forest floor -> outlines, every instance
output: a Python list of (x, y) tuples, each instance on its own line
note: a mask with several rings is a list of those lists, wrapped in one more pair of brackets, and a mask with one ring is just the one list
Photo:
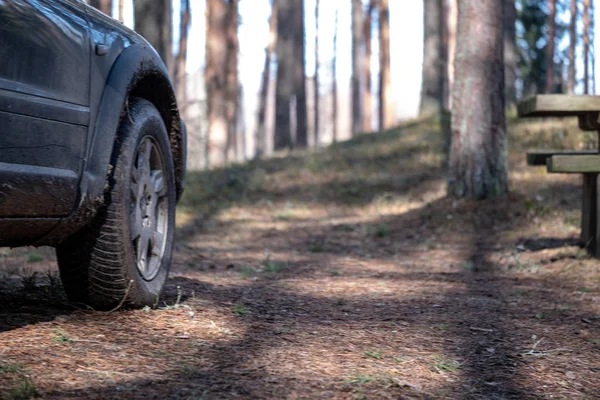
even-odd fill
[(105, 313), (72, 309), (63, 298), (51, 249), (0, 250), (0, 399), (24, 399), (36, 396), (49, 399), (576, 399), (600, 399), (600, 261), (590, 259), (578, 245), (581, 186), (578, 176), (548, 176), (544, 169), (525, 166), (524, 149), (536, 147), (586, 147), (592, 141), (589, 135), (575, 132), (575, 123), (510, 122), (510, 196), (495, 201), (456, 201), (445, 197), (445, 144), (434, 121), (417, 121), (383, 134), (364, 135), (316, 152), (300, 152), (205, 173), (189, 173), (186, 193), (178, 212), (178, 243), (165, 295), (154, 309)]

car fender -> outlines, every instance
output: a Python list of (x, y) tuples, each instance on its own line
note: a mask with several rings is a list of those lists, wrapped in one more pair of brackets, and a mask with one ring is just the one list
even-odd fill
[[(181, 121), (177, 109), (173, 87), (166, 68), (157, 53), (148, 45), (144, 43), (138, 43), (129, 47), (118, 57), (111, 70), (99, 107), (94, 131), (90, 138), (90, 146), (88, 146), (88, 156), (81, 183), (81, 204), (85, 201), (103, 196), (105, 184), (118, 127), (121, 119), (127, 112), (127, 99), (140, 81), (145, 77), (152, 74), (163, 78), (168, 90), (164, 95), (170, 96), (169, 103), (176, 105), (168, 111), (176, 114), (167, 128), (171, 138), (171, 144), (175, 159), (180, 160), (185, 153), (182, 135)], [(184, 169), (176, 165), (176, 173), (178, 188), (182, 186)], [(158, 109), (162, 114), (166, 111)]]
[(107, 177), (110, 171), (110, 162), (119, 125), (122, 117), (126, 116), (129, 96), (137, 96), (140, 84), (144, 79), (152, 79), (159, 83), (159, 87), (153, 87), (151, 92), (163, 100), (160, 104), (154, 103), (165, 120), (174, 161), (178, 200), (183, 190), (183, 180), (185, 173), (186, 141), (186, 130), (177, 108), (174, 89), (167, 70), (160, 57), (148, 43), (137, 43), (126, 48), (118, 57), (112, 67), (105, 86), (98, 109), (96, 121), (89, 132), (85, 163), (79, 187), (79, 205), (69, 217), (62, 219), (56, 228), (34, 245), (57, 245), (90, 222), (104, 202), (104, 194)]

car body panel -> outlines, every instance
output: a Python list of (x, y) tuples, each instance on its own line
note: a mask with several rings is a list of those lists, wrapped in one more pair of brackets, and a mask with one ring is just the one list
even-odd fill
[[(154, 50), (143, 38), (111, 18), (77, 0), (7, 0), (0, 3), (0, 26), (8, 5), (44, 5), (40, 18), (50, 21), (62, 21), (61, 31), (67, 29), (64, 24), (86, 21), (86, 42), (70, 39), (70, 44), (80, 43), (82, 47), (79, 68), (86, 70), (89, 76), (73, 75), (79, 82), (74, 79), (60, 91), (34, 85), (23, 85), (19, 88), (12, 87), (0, 78), (0, 227), (12, 226), (11, 232), (0, 231), (0, 246), (35, 245), (57, 245), (91, 221), (104, 199), (104, 190), (120, 119), (127, 113), (127, 99), (131, 96), (142, 97), (152, 102), (162, 115), (169, 134), (176, 171), (178, 197), (182, 194), (185, 169), (185, 130), (178, 111), (172, 83), (163, 62)], [(16, 205), (28, 196), (36, 197), (30, 207)], [(67, 92), (74, 85), (82, 90), (70, 98)], [(47, 12), (70, 15), (49, 16), (43, 13)], [(0, 35), (0, 49), (5, 39)]]
[(4, 217), (58, 217), (68, 215), (76, 204), (78, 177), (81, 173), (89, 118), (89, 95), (90, 59), (89, 28), (87, 20), (80, 3), (69, 0), (54, 1), (42, 0), (13, 0), (0, 3), (0, 56), (9, 62), (0, 62), (0, 214)]

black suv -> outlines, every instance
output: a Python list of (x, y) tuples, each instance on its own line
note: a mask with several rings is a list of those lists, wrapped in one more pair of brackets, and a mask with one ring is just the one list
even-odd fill
[(49, 245), (55, 247), (63, 285), (70, 301), (106, 309), (124, 303), (130, 306), (155, 304), (167, 278), (173, 248), (176, 204), (183, 190), (186, 155), (186, 131), (178, 110), (172, 84), (164, 64), (150, 45), (137, 34), (79, 0), (3, 0), (0, 6), (0, 246)]

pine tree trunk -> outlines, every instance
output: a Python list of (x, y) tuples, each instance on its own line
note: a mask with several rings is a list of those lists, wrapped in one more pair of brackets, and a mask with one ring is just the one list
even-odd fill
[(449, 0), (448, 3), (447, 19), (448, 49), (448, 91), (449, 95), (448, 102), (448, 108), (452, 109), (452, 93), (454, 82), (454, 66), (456, 43), (457, 24), (458, 16), (458, 7), (457, 0)]
[(233, 160), (238, 161), (240, 156), (238, 141), (238, 127), (239, 103), (240, 91), (238, 67), (239, 44), (238, 33), (239, 16), (238, 9), (238, 4), (239, 0), (229, 0), (227, 6), (226, 29), (227, 41), (226, 70), (227, 80), (226, 89), (227, 127), (228, 131), (227, 136), (227, 144), (226, 161), (229, 162)]
[(444, 39), (445, 39), (444, 0), (424, 0), (424, 26), (423, 67), (420, 114), (424, 115), (438, 113), (446, 108), (445, 84), (447, 71), (447, 60)]
[(191, 15), (190, 0), (181, 0), (181, 11), (179, 43), (179, 50), (176, 58), (174, 76), (177, 98), (180, 111), (185, 112), (187, 105), (187, 77), (186, 68), (187, 62), (188, 40), (189, 28), (191, 21)]
[(319, 147), (320, 135), (320, 111), (319, 107), (320, 103), (320, 88), (319, 69), (320, 65), (319, 58), (319, 18), (320, 0), (316, 0), (315, 7), (315, 54), (315, 65), (314, 88), (314, 110), (313, 114), (314, 122), (314, 147)]
[(306, 88), (305, 55), (305, 38), (304, 15), (304, 0), (294, 0), (294, 7), (293, 15), (294, 25), (294, 31), (293, 35), (294, 39), (294, 74), (296, 107), (296, 146), (300, 148), (306, 148), (308, 145), (308, 120)]
[(293, 24), (294, 0), (277, 0), (278, 4), (278, 22), (277, 26), (278, 36), (276, 48), (278, 61), (276, 90), (275, 111), (275, 129), (274, 146), (275, 150), (279, 150), (288, 148), (292, 148), (291, 125), (291, 120), (290, 109), (295, 86), (294, 73), (295, 54), (294, 49)]
[(395, 113), (392, 94), (391, 73), (390, 45), (389, 26), (389, 0), (379, 0), (379, 31), (380, 53), (380, 66), (379, 89), (380, 104), (379, 113), (380, 131), (391, 128), (395, 122)]
[(337, 86), (337, 51), (338, 29), (338, 10), (336, 9), (334, 30), (333, 47), (332, 74), (332, 139), (334, 143), (337, 142), (338, 136), (338, 109)]
[(274, 53), (277, 40), (277, 6), (278, 0), (272, 0), (272, 8), (270, 20), (270, 25), (269, 40), (265, 52), (265, 60), (261, 82), (261, 83), (258, 118), (255, 142), (255, 157), (260, 158), (266, 153), (267, 140), (266, 131), (266, 113), (268, 98), (270, 79), (270, 67), (273, 53)]
[(496, 0), (459, 0), (459, 13), (456, 58), (456, 74), (453, 95), (452, 140), (450, 159), (450, 176), (448, 188), (449, 194), (456, 197), (485, 198), (502, 195), (508, 192), (507, 161), (507, 138), (505, 121), (503, 43), (504, 39), (503, 24), (503, 3)]
[(101, 11), (107, 15), (111, 16), (112, 14), (112, 0), (89, 0), (89, 4), (94, 7)]
[(545, 93), (553, 93), (556, 91), (555, 74), (555, 65), (554, 61), (556, 30), (556, 0), (548, 0), (549, 19), (548, 24), (548, 44), (546, 50), (546, 59), (547, 63), (546, 72), (546, 84)]
[(589, 63), (590, 41), (590, 0), (583, 0), (584, 9), (583, 10), (584, 34), (583, 33), (584, 47), (583, 51), (584, 55), (584, 94), (589, 94), (589, 84), (590, 80), (589, 75)]
[(352, 112), (351, 118), (352, 134), (355, 135), (361, 132), (362, 128), (362, 119), (361, 92), (361, 79), (362, 67), (361, 46), (363, 42), (363, 12), (361, 0), (352, 0), (352, 87), (352, 104), (351, 108)]
[(595, 45), (595, 36), (596, 32), (595, 23), (595, 9), (594, 0), (590, 0), (590, 27), (591, 33), (590, 37), (591, 59), (591, 94), (596, 95), (596, 68)]
[(363, 34), (365, 45), (365, 51), (363, 63), (363, 67), (365, 80), (365, 89), (363, 93), (363, 132), (370, 132), (373, 130), (372, 125), (372, 70), (371, 66), (372, 50), (372, 15), (376, 5), (375, 0), (371, 0), (364, 19), (364, 30)]
[(173, 71), (172, 38), (172, 7), (171, 0), (134, 0), (135, 31), (142, 35), (155, 49), (161, 57), (171, 75)]
[(207, 98), (208, 126), (208, 136), (206, 142), (207, 166), (216, 166), (221, 165), (225, 162), (228, 127), (226, 98), (227, 80), (226, 66), (227, 62), (227, 34), (226, 30), (227, 14), (227, 8), (223, 0), (207, 0), (206, 15), (206, 56), (205, 79)]
[(118, 6), (118, 17), (120, 22), (123, 23), (124, 23), (124, 6), (125, 0), (117, 0), (119, 1)]
[(504, 41), (505, 79), (506, 107), (514, 107), (517, 103), (517, 71), (519, 58), (519, 54), (517, 46), (517, 38), (516, 31), (517, 13), (515, 0), (505, 0), (504, 3), (505, 7), (504, 12), (504, 26), (505, 30)]
[(577, 42), (576, 34), (577, 14), (577, 0), (571, 0), (570, 7), (571, 20), (569, 28), (570, 43), (568, 55), (569, 63), (568, 73), (567, 90), (568, 94), (574, 94), (575, 90), (576, 82), (576, 74), (575, 57)]

